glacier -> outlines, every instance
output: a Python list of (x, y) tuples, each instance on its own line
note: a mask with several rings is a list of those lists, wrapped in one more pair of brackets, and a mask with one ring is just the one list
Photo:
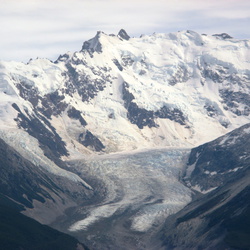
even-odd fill
[(138, 152), (97, 156), (86, 159), (71, 161), (70, 164), (71, 168), (87, 179), (92, 178), (99, 180), (107, 190), (105, 191), (106, 195), (103, 201), (95, 205), (85, 206), (81, 209), (81, 215), (82, 219), (71, 224), (68, 230), (72, 232), (82, 230), (87, 230), (89, 226), (110, 217), (117, 216), (122, 216), (125, 210), (130, 214), (131, 225), (130, 230), (140, 232), (146, 232), (156, 224), (160, 224), (168, 216), (174, 213), (182, 208), (191, 201), (191, 191), (179, 181), (180, 172), (182, 171), (185, 164), (185, 160), (190, 150), (185, 148), (169, 148), (167, 149), (157, 149)]

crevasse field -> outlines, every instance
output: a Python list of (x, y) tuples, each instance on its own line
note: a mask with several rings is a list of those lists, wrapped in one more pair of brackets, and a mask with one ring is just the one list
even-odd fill
[(106, 219), (119, 215), (121, 217), (125, 210), (130, 215), (128, 219), (130, 222), (129, 230), (140, 232), (145, 232), (155, 225), (160, 223), (165, 218), (183, 208), (187, 203), (191, 201), (191, 191), (178, 180), (181, 171), (185, 162), (185, 158), (190, 151), (186, 149), (168, 148), (170, 149), (161, 149), (142, 151), (135, 153), (130, 153), (105, 155), (71, 162), (71, 167), (84, 176), (88, 178), (97, 178), (106, 190), (107, 196), (98, 204), (83, 207), (73, 212), (78, 214), (77, 220), (72, 222), (68, 229), (70, 232), (85, 230), (97, 223)]

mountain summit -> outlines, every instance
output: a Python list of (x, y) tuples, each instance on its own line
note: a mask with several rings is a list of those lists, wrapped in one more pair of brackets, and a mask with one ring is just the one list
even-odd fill
[(130, 39), (130, 37), (124, 29), (121, 29), (118, 34), (118, 38), (119, 37), (123, 39), (128, 40)]
[[(22, 131), (40, 142), (46, 138), (51, 146), (60, 142), (60, 147), (52, 147), (57, 155), (74, 157), (78, 154), (94, 151), (112, 152), (159, 146), (187, 146), (194, 145), (211, 140), (249, 121), (250, 85), (249, 40), (219, 39), (219, 35), (214, 36), (202, 35), (192, 31), (185, 31), (167, 34), (144, 35), (139, 38), (130, 38), (125, 31), (121, 30), (117, 36), (98, 32), (94, 38), (84, 42), (82, 49), (78, 52), (61, 55), (54, 63), (45, 59), (32, 60), (27, 64), (15, 62), (1, 62), (0, 74), (1, 84), (1, 133), (6, 135), (5, 128), (11, 128), (17, 132)], [(27, 126), (35, 123), (39, 124), (39, 132), (37, 126)], [(45, 136), (39, 137), (41, 131)]]

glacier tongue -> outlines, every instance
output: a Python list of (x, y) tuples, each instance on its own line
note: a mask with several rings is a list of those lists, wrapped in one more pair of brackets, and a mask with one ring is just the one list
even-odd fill
[(183, 208), (187, 203), (191, 201), (191, 193), (189, 189), (179, 182), (178, 178), (183, 166), (185, 157), (189, 153), (189, 149), (180, 149), (170, 148), (168, 149), (144, 151), (138, 153), (118, 154), (97, 157), (86, 160), (79, 160), (71, 162), (71, 168), (87, 178), (92, 179), (96, 179), (103, 183), (106, 195), (103, 201), (93, 206), (86, 206), (82, 208), (78, 218), (83, 217), (69, 226), (71, 232), (88, 229), (88, 228), (104, 221), (118, 216), (122, 219), (125, 209), (130, 216), (126, 221), (131, 221), (130, 231), (145, 232), (155, 225), (160, 225), (165, 218)]

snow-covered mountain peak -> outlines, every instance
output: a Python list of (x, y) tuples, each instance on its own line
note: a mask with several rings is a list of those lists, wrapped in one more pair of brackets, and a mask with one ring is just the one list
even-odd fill
[(250, 79), (250, 49), (248, 40), (238, 40), (229, 38), (223, 34), (214, 36), (202, 35), (192, 31), (183, 31), (167, 34), (160, 34), (144, 35), (139, 38), (129, 38), (127, 31), (122, 30), (116, 35), (109, 35), (98, 31), (95, 37), (85, 42), (81, 50), (77, 52), (62, 54), (55, 63), (45, 59), (32, 60), (27, 64), (12, 62), (3, 62), (0, 71), (2, 95), (5, 99), (10, 111), (16, 103), (14, 115), (18, 111), (18, 120), (16, 115), (11, 118), (14, 126), (18, 125), (20, 129), (24, 129), (28, 121), (41, 120), (41, 126), (46, 127), (58, 140), (65, 142), (65, 148), (60, 151), (65, 157), (67, 152), (72, 155), (94, 151), (107, 152), (119, 151), (160, 146), (185, 146), (196, 145), (213, 139), (249, 121), (250, 107), (250, 91), (249, 87)]
[(101, 42), (100, 44), (100, 39), (102, 35), (103, 34), (104, 34), (103, 32), (99, 31), (98, 31), (95, 37), (87, 41), (85, 41), (82, 47), (82, 50), (80, 51), (87, 50), (92, 50), (94, 52), (100, 52), (102, 51)]
[(124, 29), (121, 29), (118, 34), (119, 35), (110, 34), (108, 35), (101, 31), (98, 31), (94, 38), (84, 42), (83, 46), (81, 51), (86, 51), (86, 50), (93, 53), (94, 52), (100, 53), (103, 51), (103, 47), (107, 46), (107, 47), (120, 41), (127, 41), (131, 38), (130, 37)]

